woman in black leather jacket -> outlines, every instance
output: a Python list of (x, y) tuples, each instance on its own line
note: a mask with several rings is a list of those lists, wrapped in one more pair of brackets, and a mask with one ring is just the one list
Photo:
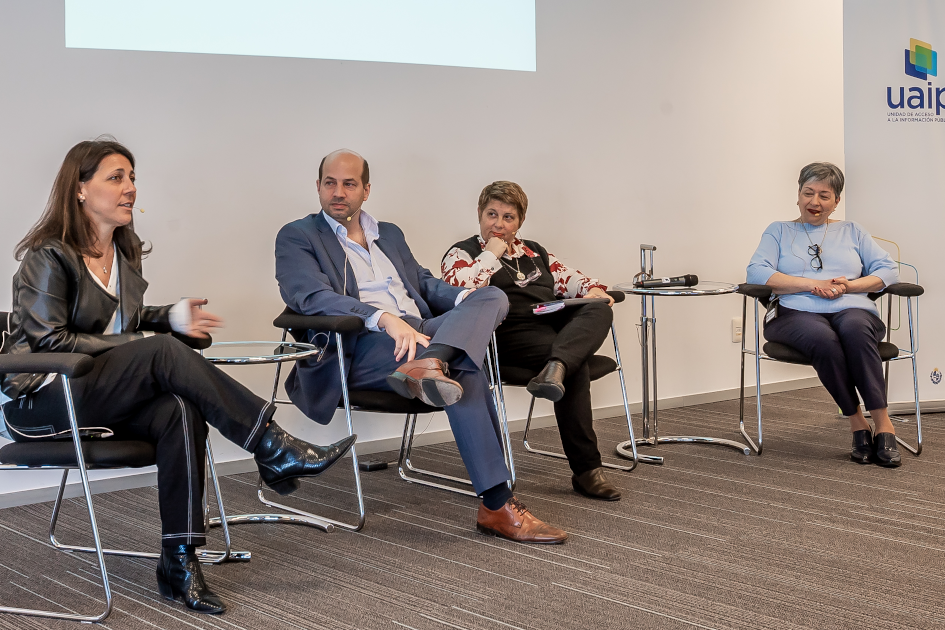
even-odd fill
[[(60, 169), (43, 216), (16, 249), (21, 265), (14, 279), (11, 330), (0, 348), (3, 353), (74, 352), (93, 356), (94, 368), (89, 374), (70, 381), (80, 428), (100, 428), (124, 439), (145, 440), (156, 446), (163, 551), (157, 567), (158, 590), (167, 598), (183, 601), (188, 608), (203, 613), (222, 613), (225, 604), (206, 587), (194, 549), (206, 543), (202, 507), (207, 425), (215, 426), (225, 437), (254, 454), (262, 480), (282, 495), (299, 488), (298, 477), (320, 474), (352, 446), (353, 436), (328, 447), (315, 446), (287, 434), (271, 419), (275, 408), (198, 355), (174, 336), (204, 337), (222, 323), (219, 318), (198, 308), (206, 300), (183, 300), (175, 306), (150, 307), (142, 304), (147, 283), (141, 275), (142, 243), (133, 230), (132, 214), (136, 193), (133, 155), (123, 146), (107, 139), (79, 143), (69, 151)], [(70, 433), (61, 381), (44, 374), (7, 374), (2, 379), (2, 410), (10, 434), (17, 441), (57, 438)]]

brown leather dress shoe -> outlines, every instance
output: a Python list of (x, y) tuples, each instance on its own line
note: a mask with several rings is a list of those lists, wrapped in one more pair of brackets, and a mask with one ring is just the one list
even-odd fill
[(597, 468), (585, 472), (580, 475), (572, 475), (572, 485), (575, 491), (587, 497), (609, 501), (616, 501), (621, 498), (621, 494), (619, 490), (609, 482), (603, 474), (603, 468)]
[(439, 407), (445, 407), (456, 403), (461, 399), (463, 392), (462, 386), (455, 381), (448, 378), (447, 373), (448, 365), (439, 359), (433, 358), (418, 359), (404, 363), (397, 370), (387, 377), (387, 382), (395, 392), (406, 398), (418, 398), (428, 405)]
[(533, 516), (525, 505), (513, 497), (508, 500), (503, 507), (498, 510), (493, 511), (480, 504), (477, 519), (477, 528), (480, 532), (509, 539), (517, 542), (537, 544), (562, 544), (568, 537), (567, 533), (543, 522)]

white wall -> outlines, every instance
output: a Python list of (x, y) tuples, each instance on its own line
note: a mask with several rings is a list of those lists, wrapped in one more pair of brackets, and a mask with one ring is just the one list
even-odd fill
[[(540, 241), (565, 261), (609, 283), (629, 280), (638, 269), (638, 243), (656, 243), (659, 274), (696, 273), (704, 279), (738, 282), (766, 224), (795, 217), (796, 175), (801, 165), (817, 159), (843, 164), (842, 1), (545, 1), (537, 3), (538, 71), (534, 73), (357, 62), (64, 49), (62, 3), (55, 0), (0, 3), (0, 126), (0, 188), (2, 199), (0, 278), (10, 278), (17, 268), (11, 250), (39, 215), (62, 156), (77, 141), (110, 132), (138, 156), (139, 203), (148, 213), (136, 216), (136, 230), (155, 247), (145, 266), (149, 303), (168, 303), (182, 296), (206, 295), (229, 325), (218, 339), (274, 338), (271, 320), (282, 308), (274, 278), (273, 239), (280, 225), (317, 209), (314, 182), (318, 161), (326, 152), (345, 145), (364, 154), (371, 162), (373, 189), (367, 211), (402, 226), (419, 261), (435, 268), (448, 245), (476, 231), (475, 203), (481, 187), (497, 178), (518, 181), (531, 197), (523, 235)], [(668, 397), (737, 387), (738, 351), (730, 339), (731, 318), (741, 314), (739, 297), (722, 297), (664, 301), (659, 304), (660, 395)], [(640, 313), (633, 299), (616, 310), (632, 399), (640, 400), (634, 328)], [(401, 430), (400, 418), (360, 419), (357, 430), (366, 439), (393, 436)], [(282, 409), (279, 418), (320, 442), (339, 436), (340, 422), (322, 430)], [(619, 386), (611, 378), (594, 387), (595, 407), (618, 405)], [(771, 365), (763, 372), (766, 382), (811, 376), (808, 369)], [(235, 373), (263, 395), (270, 374)], [(510, 396), (510, 416), (523, 418), (527, 407), (523, 391)], [(220, 446), (223, 460), (241, 454)], [(28, 482), (4, 478), (5, 489)], [(9, 294), (1, 294), (0, 309), (9, 308)], [(336, 28), (357, 28), (355, 19)]]

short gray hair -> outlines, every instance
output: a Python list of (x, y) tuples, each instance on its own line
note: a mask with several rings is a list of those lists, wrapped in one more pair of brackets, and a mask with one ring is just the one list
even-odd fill
[(826, 162), (817, 162), (806, 165), (801, 169), (798, 181), (799, 191), (805, 185), (813, 181), (822, 181), (831, 187), (834, 192), (836, 197), (839, 198), (844, 187), (844, 176), (841, 170), (836, 165)]

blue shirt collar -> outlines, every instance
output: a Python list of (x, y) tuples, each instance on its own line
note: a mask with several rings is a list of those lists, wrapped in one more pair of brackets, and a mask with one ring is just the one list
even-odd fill
[[(360, 213), (360, 225), (365, 234), (366, 239), (369, 244), (374, 241), (379, 237), (379, 225), (376, 219), (362, 209)], [(347, 239), (347, 230), (346, 226), (333, 219), (328, 213), (323, 211), (324, 218), (333, 232), (340, 238)]]

